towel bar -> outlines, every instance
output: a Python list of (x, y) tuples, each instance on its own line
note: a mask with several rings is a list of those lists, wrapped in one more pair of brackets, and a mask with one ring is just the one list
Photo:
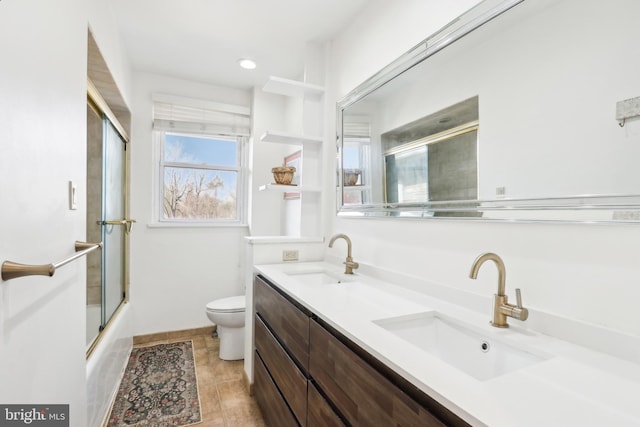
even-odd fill
[(75, 254), (59, 262), (41, 265), (32, 265), (22, 264), (10, 261), (4, 261), (1, 268), (1, 277), (3, 281), (7, 281), (13, 279), (26, 276), (34, 275), (53, 276), (57, 268), (61, 267), (91, 252), (96, 249), (103, 247), (103, 242), (93, 243), (75, 241)]

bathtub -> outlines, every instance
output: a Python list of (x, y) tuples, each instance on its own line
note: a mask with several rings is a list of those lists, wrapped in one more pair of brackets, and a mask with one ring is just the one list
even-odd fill
[(108, 414), (113, 400), (118, 390), (133, 344), (131, 323), (132, 316), (129, 304), (125, 303), (104, 331), (99, 342), (88, 359), (86, 365), (87, 405), (87, 427), (101, 427)]

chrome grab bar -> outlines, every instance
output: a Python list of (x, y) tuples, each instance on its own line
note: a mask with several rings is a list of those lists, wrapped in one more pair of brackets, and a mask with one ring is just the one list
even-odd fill
[(59, 262), (41, 265), (32, 265), (22, 264), (10, 261), (4, 261), (1, 268), (1, 277), (3, 281), (7, 281), (13, 279), (26, 276), (34, 275), (53, 276), (57, 268), (61, 267), (99, 248), (103, 247), (103, 242), (95, 243), (91, 243), (76, 241), (75, 244), (75, 254)]

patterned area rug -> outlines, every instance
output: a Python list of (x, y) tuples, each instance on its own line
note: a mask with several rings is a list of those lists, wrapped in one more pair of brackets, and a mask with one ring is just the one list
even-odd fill
[(133, 348), (113, 407), (109, 418), (108, 427), (123, 427), (127, 426), (144, 427), (186, 426), (201, 422), (200, 404), (198, 393), (192, 341)]

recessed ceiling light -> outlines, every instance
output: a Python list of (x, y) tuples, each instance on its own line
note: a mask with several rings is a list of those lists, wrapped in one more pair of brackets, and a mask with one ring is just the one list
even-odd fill
[(245, 69), (255, 69), (256, 67), (256, 62), (250, 59), (242, 58), (243, 59), (239, 59), (238, 62), (241, 67)]

